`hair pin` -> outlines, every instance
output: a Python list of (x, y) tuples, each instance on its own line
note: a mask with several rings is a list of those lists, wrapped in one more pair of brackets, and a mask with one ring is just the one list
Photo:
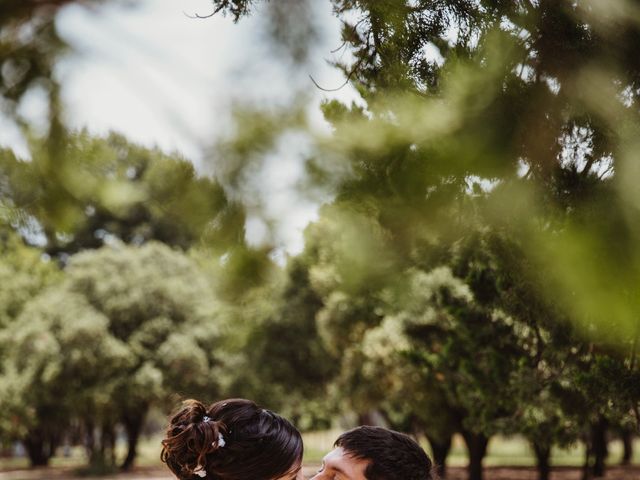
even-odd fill
[(206, 477), (207, 475), (207, 473), (204, 467), (200, 465), (197, 465), (195, 470), (192, 473), (202, 478)]

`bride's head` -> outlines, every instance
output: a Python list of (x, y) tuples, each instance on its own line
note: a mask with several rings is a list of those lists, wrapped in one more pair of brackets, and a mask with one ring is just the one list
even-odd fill
[(275, 413), (260, 407), (251, 401), (242, 399), (230, 399), (217, 402), (208, 407), (195, 400), (187, 400), (176, 414), (172, 416), (164, 439), (161, 458), (180, 480), (198, 480), (202, 478), (215, 480), (291, 480), (302, 477), (300, 472), (303, 449), (302, 439), (296, 428), (288, 421)]

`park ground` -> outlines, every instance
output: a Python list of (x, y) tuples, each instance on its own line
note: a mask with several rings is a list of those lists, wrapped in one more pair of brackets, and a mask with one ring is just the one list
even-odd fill
[[(485, 460), (486, 470), (485, 480), (533, 480), (537, 479), (533, 456), (526, 442), (519, 438), (502, 438), (498, 437), (491, 440), (488, 455)], [(81, 449), (76, 449), (69, 458), (53, 458), (52, 467), (44, 469), (29, 469), (25, 459), (0, 459), (0, 480), (64, 480), (78, 478), (77, 470), (84, 460)], [(159, 461), (159, 437), (151, 436), (146, 438), (140, 446), (138, 465), (134, 471), (124, 474), (101, 476), (101, 480), (169, 480), (174, 479)], [(308, 433), (304, 435), (306, 448), (305, 457), (305, 474), (308, 479), (317, 471), (323, 455), (330, 450), (338, 431)], [(552, 459), (555, 466), (551, 480), (581, 480), (581, 472), (579, 467), (582, 462), (584, 451), (580, 445), (565, 450), (555, 449)], [(616, 466), (621, 455), (621, 445), (614, 440), (610, 445), (610, 466), (606, 480), (640, 480), (640, 441), (636, 441), (634, 452), (633, 466), (625, 468)], [(460, 439), (456, 439), (449, 460), (448, 480), (466, 480), (464, 447)]]
[[(62, 467), (55, 467), (48, 469), (24, 470), (17, 470), (0, 472), (0, 480), (65, 480), (78, 478), (71, 469)], [(487, 467), (485, 474), (486, 480), (535, 480), (537, 477), (535, 469), (531, 467)], [(122, 474), (98, 477), (102, 480), (176, 480), (165, 469), (156, 467), (138, 467), (133, 472)], [(624, 467), (611, 467), (607, 473), (605, 480), (640, 480), (640, 466)], [(558, 467), (552, 472), (551, 480), (581, 480), (581, 473), (579, 468), (571, 467)], [(462, 467), (451, 467), (446, 480), (466, 480), (466, 470)], [(311, 465), (305, 468), (306, 478), (310, 478), (315, 472), (317, 466)]]

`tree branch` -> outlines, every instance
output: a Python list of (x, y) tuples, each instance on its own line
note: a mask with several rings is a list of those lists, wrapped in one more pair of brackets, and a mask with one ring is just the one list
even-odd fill
[[(363, 55), (354, 65), (352, 69), (349, 72), (346, 79), (343, 84), (338, 87), (329, 89), (323, 87), (319, 85), (315, 79), (309, 73), (309, 77), (316, 87), (321, 90), (327, 92), (334, 92), (339, 90), (343, 88), (347, 85), (355, 73), (356, 71), (367, 57), (366, 55)], [(368, 50), (370, 46), (368, 41), (364, 48)]]
[(210, 18), (214, 16), (224, 8), (227, 4), (227, 2), (222, 2), (212, 13), (205, 15), (201, 15), (197, 13), (193, 15), (191, 15), (183, 11), (183, 14), (189, 18), (194, 19), (205, 19)]

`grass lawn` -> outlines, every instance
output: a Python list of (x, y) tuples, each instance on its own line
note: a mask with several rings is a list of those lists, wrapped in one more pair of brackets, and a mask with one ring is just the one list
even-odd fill
[[(59, 474), (44, 477), (23, 472), (28, 468), (27, 458), (0, 458), (0, 472), (16, 471), (15, 476), (11, 474), (0, 474), (0, 479), (25, 480), (33, 478), (69, 478), (74, 470), (83, 466), (86, 462), (86, 457), (82, 448), (78, 447), (71, 449), (69, 457), (57, 456), (52, 459), (51, 465)], [(500, 467), (504, 466), (525, 467), (535, 465), (535, 459), (527, 442), (518, 437), (495, 437), (490, 441), (488, 454), (485, 460), (485, 467)], [(312, 432), (303, 434), (305, 445), (305, 464), (308, 468), (307, 472), (313, 472), (320, 463), (323, 456), (332, 449), (333, 442), (339, 434), (340, 430)], [(143, 438), (139, 446), (139, 456), (136, 465), (140, 468), (135, 477), (117, 477), (119, 478), (171, 478), (167, 476), (157, 477), (148, 477), (146, 472), (166, 473), (160, 461), (160, 435)], [(554, 449), (552, 457), (552, 466), (580, 466), (584, 458), (584, 446), (577, 445), (573, 448), (564, 450)], [(447, 464), (452, 467), (462, 467), (466, 465), (467, 459), (464, 444), (460, 437), (456, 437)], [(610, 445), (609, 463), (613, 465), (618, 464), (622, 454), (622, 443), (614, 440)], [(633, 463), (640, 466), (640, 439), (636, 439)], [(119, 445), (118, 456), (124, 458), (124, 445)], [(428, 445), (424, 445), (428, 452)]]
[[(490, 442), (485, 462), (485, 466), (535, 466), (535, 457), (528, 443), (520, 437), (493, 437)], [(312, 432), (304, 434), (305, 450), (305, 461), (312, 463), (319, 463), (325, 453), (331, 450), (333, 442), (339, 434), (339, 430), (323, 432)], [(552, 453), (552, 464), (556, 466), (581, 466), (584, 460), (584, 448), (583, 444), (578, 444), (568, 450), (555, 448)], [(467, 456), (463, 440), (460, 436), (456, 436), (448, 460), (450, 466), (463, 466), (467, 464)], [(610, 449), (609, 464), (618, 464), (622, 456), (622, 444), (618, 440), (610, 442)], [(634, 446), (634, 453), (633, 464), (640, 464), (640, 439), (636, 439)], [(429, 446), (425, 442), (424, 447), (429, 452)]]

